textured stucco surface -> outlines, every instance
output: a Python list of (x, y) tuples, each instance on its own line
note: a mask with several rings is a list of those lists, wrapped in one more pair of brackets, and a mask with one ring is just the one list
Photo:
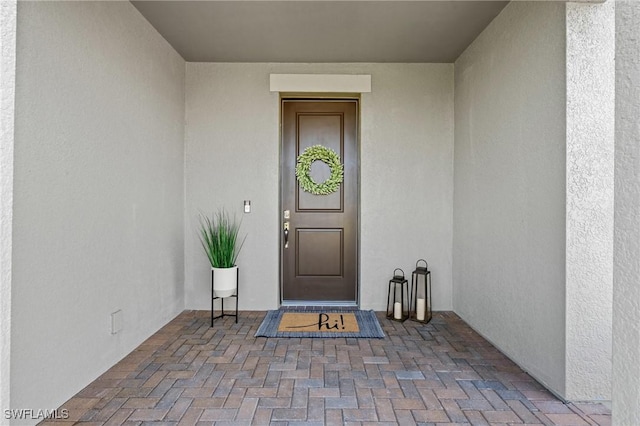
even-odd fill
[(17, 1), (4, 1), (0, 2), (0, 80), (0, 253), (0, 412), (10, 405), (10, 389), (11, 287), (12, 229), (13, 201), (13, 166), (14, 132), (15, 80), (16, 28), (16, 17)]
[(564, 394), (565, 370), (565, 140), (565, 5), (557, 2), (511, 2), (455, 63), (455, 118), (453, 296), (454, 309), (463, 319), (544, 384), (560, 395)]
[(249, 235), (239, 259), (242, 293), (240, 304), (241, 309), (269, 309), (277, 307), (279, 298), (279, 94), (269, 92), (269, 73), (372, 74), (372, 92), (363, 94), (361, 100), (361, 162), (360, 259), (361, 307), (367, 309), (385, 309), (388, 281), (396, 267), (403, 268), (408, 275), (413, 270), (417, 259), (425, 257), (433, 271), (434, 309), (451, 309), (451, 258), (453, 147), (453, 64), (204, 64), (188, 63), (186, 90), (186, 202), (185, 223), (186, 308), (205, 309), (209, 306), (210, 274), (206, 259), (197, 240), (197, 213), (223, 206), (239, 212), (245, 199), (252, 200), (252, 213), (243, 215), (243, 230)]
[(565, 398), (571, 400), (611, 400), (611, 366), (613, 271), (614, 138), (615, 74), (615, 9), (613, 1), (599, 4), (566, 3), (567, 41), (566, 51), (567, 86), (566, 221), (566, 387)]
[(616, 107), (615, 134), (616, 139), (615, 172), (614, 304), (613, 327), (613, 369), (612, 412), (614, 425), (640, 425), (640, 327), (640, 120), (640, 2), (617, 1), (616, 6)]
[[(16, 112), (11, 364), (11, 408), (56, 408), (183, 310), (183, 260), (184, 62), (129, 2), (20, 2), (18, 6), (17, 45)], [(124, 328), (119, 334), (111, 335), (111, 313), (122, 309)]]

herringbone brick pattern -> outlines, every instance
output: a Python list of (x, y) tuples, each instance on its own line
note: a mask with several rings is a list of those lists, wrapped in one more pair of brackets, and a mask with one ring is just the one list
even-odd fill
[(189, 425), (198, 424), (235, 425), (365, 425), (372, 424), (405, 425), (462, 424), (485, 425), (529, 424), (560, 425), (610, 425), (610, 412), (600, 404), (563, 404), (452, 313), (436, 313), (428, 326), (412, 322), (396, 323), (378, 315), (387, 337), (383, 339), (289, 339), (253, 337), (265, 312), (241, 312), (238, 324), (231, 318), (218, 319), (214, 328), (209, 327), (209, 312), (187, 311), (178, 316), (125, 358), (61, 407), (69, 410), (70, 418), (65, 421), (44, 422), (53, 424), (130, 425)]

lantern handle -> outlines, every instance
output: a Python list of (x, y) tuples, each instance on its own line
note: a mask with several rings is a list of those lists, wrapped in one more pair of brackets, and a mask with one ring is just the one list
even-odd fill
[(423, 259), (419, 259), (416, 263), (416, 268), (418, 268), (419, 261), (420, 263), (421, 261), (425, 263), (425, 269), (429, 270), (428, 269), (428, 265), (427, 261)]
[(401, 277), (404, 278), (405, 278), (404, 271), (402, 269), (398, 268), (397, 267), (394, 271), (394, 277), (400, 277), (399, 275), (396, 275), (396, 271), (401, 271), (402, 275)]

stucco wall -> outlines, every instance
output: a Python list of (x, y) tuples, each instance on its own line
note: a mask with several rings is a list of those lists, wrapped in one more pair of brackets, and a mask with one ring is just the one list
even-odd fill
[(616, 6), (616, 109), (615, 135), (616, 139), (615, 170), (614, 306), (613, 387), (613, 425), (640, 425), (640, 362), (640, 267), (640, 143), (640, 127), (639, 123), (640, 111), (640, 3), (632, 1), (617, 1)]
[(455, 163), (454, 189), (453, 302), (455, 312), (496, 346), (556, 393), (564, 394), (565, 372), (565, 119), (565, 5), (557, 2), (511, 2), (455, 63)]
[(14, 116), (15, 102), (15, 65), (16, 43), (16, 22), (17, 0), (0, 2), (0, 76), (0, 142), (0, 410), (10, 406), (10, 369), (11, 275), (12, 241), (13, 189)]
[(567, 74), (567, 147), (566, 172), (567, 176), (566, 225), (566, 391), (564, 396), (570, 400), (611, 400), (611, 364), (613, 275), (614, 133), (615, 49), (614, 2), (596, 4), (566, 3), (567, 38), (566, 58)]
[[(184, 62), (129, 2), (22, 2), (18, 5), (13, 266), (11, 408), (54, 409), (102, 373), (183, 309), (183, 246)], [(111, 335), (111, 313), (122, 309), (123, 331)]]
[(190, 309), (208, 309), (210, 293), (210, 269), (197, 239), (197, 216), (199, 210), (209, 212), (221, 206), (241, 213), (243, 200), (252, 200), (252, 213), (243, 215), (243, 230), (248, 236), (239, 260), (241, 287), (240, 309), (270, 309), (278, 307), (279, 295), (279, 94), (269, 92), (269, 73), (372, 74), (372, 92), (363, 94), (361, 100), (361, 146), (360, 275), (362, 308), (384, 310), (388, 283), (395, 267), (402, 267), (409, 275), (418, 258), (426, 257), (432, 269), (434, 309), (451, 310), (452, 179), (453, 170), (453, 66), (449, 64), (206, 64), (188, 63), (186, 83), (186, 196), (185, 229), (186, 307)]

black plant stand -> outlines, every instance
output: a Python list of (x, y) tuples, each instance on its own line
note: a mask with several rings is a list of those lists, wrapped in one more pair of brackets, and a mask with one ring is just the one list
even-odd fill
[[(214, 320), (226, 316), (230, 316), (235, 317), (235, 323), (239, 322), (238, 321), (238, 304), (239, 272), (239, 268), (236, 269), (237, 274), (236, 285), (236, 294), (227, 297), (231, 297), (235, 298), (235, 314), (225, 314), (224, 307), (224, 298), (214, 296), (214, 270), (211, 271), (212, 277), (212, 284), (211, 288), (212, 290), (211, 313), (211, 328), (214, 324)], [(217, 316), (214, 316), (214, 304), (216, 299), (221, 299), (221, 314)]]

